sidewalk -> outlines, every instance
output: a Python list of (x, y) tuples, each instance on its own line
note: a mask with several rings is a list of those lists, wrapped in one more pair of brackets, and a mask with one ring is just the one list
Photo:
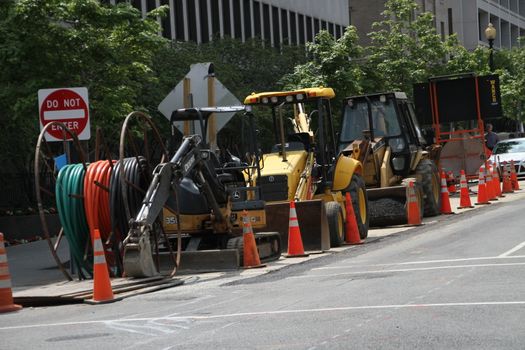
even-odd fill
[[(7, 247), (8, 262), (14, 291), (22, 290), (35, 286), (66, 281), (64, 276), (57, 267), (45, 240), (25, 244)], [(267, 273), (271, 271), (278, 270), (292, 264), (296, 264), (349, 249), (359, 249), (359, 246), (345, 246), (338, 248), (333, 248), (329, 251), (321, 254), (314, 254), (304, 258), (288, 259), (281, 258), (277, 261), (269, 263), (265, 268), (235, 271), (233, 279), (251, 277)], [(384, 228), (374, 228), (369, 230), (369, 240), (375, 239), (412, 229), (414, 226), (393, 226)], [(520, 181), (521, 190), (500, 199), (495, 203), (501, 203), (525, 199), (525, 181)], [(460, 200), (459, 193), (450, 196), (451, 210), (458, 215), (465, 212), (487, 206), (476, 206), (472, 208), (457, 210)], [(233, 273), (230, 271), (226, 272), (208, 273), (190, 275), (184, 275), (183, 279), (192, 279), (198, 276), (200, 280), (213, 279)], [(58, 254), (63, 263), (69, 262), (69, 253), (66, 241), (62, 241)], [(424, 219), (423, 224), (436, 224), (450, 217), (448, 214)], [(471, 193), (471, 201), (473, 205), (476, 201), (476, 194)], [(472, 191), (477, 192), (477, 186), (469, 184)]]

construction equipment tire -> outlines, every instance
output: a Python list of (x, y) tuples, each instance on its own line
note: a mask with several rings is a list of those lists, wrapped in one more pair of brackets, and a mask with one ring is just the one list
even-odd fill
[(416, 169), (416, 173), (422, 188), (424, 205), (424, 217), (435, 216), (440, 214), (441, 201), (440, 190), (440, 177), (439, 170), (433, 161), (428, 159), (421, 160)]
[(365, 182), (363, 178), (358, 174), (354, 174), (350, 184), (344, 192), (349, 192), (352, 200), (353, 208), (355, 215), (360, 237), (362, 239), (366, 239), (368, 235), (369, 223), (368, 203), (368, 199), (365, 186)]
[(343, 210), (340, 204), (335, 201), (325, 203), (325, 207), (328, 225), (329, 230), (331, 247), (338, 247), (342, 245), (344, 241), (344, 221)]
[(244, 246), (244, 241), (243, 236), (237, 236), (239, 237), (234, 237), (229, 239), (227, 242), (227, 249), (237, 249), (239, 254), (239, 262), (240, 266), (243, 266)]

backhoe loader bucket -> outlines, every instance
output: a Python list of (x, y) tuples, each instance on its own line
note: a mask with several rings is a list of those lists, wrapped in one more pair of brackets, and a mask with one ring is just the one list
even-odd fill
[[(296, 202), (296, 210), (302, 238), (303, 245), (305, 251), (325, 251), (330, 249), (330, 240), (325, 208), (323, 200), (308, 200)], [(263, 231), (274, 231), (279, 232), (281, 239), (281, 244), (282, 252), (286, 252), (288, 248), (288, 234), (290, 205), (287, 201), (280, 203), (266, 203), (266, 211), (267, 225)]]
[(406, 209), (407, 197), (407, 187), (403, 185), (389, 187), (367, 189), (369, 209), (370, 226), (375, 227), (380, 227), (393, 225), (406, 224), (407, 222), (407, 213)]

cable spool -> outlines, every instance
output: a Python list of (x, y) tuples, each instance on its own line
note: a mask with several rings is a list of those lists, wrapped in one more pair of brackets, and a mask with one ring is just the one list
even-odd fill
[(112, 169), (116, 161), (112, 160), (105, 160), (92, 163), (88, 166), (84, 180), (84, 195), (85, 213), (92, 239), (94, 239), (94, 230), (99, 230), (102, 242), (106, 252), (106, 258), (109, 267), (114, 267), (117, 269), (116, 274), (119, 274), (120, 268), (120, 259), (119, 242), (116, 242), (112, 234), (112, 230), (110, 214), (109, 188)]
[(85, 173), (84, 164), (73, 164), (64, 166), (60, 171), (56, 182), (55, 193), (59, 218), (69, 245), (72, 261), (78, 269), (80, 278), (86, 275), (92, 276), (92, 258), (90, 249), (89, 228), (86, 220), (84, 204), (82, 195), (84, 192), (84, 179)]
[[(149, 177), (147, 173), (147, 160), (141, 156), (136, 157), (131, 157), (123, 159), (124, 169), (124, 177), (129, 186), (125, 186), (127, 195), (127, 200), (130, 210), (131, 218), (135, 217), (141, 206), (144, 195), (147, 190), (149, 183)], [(123, 201), (122, 190), (122, 186), (120, 173), (121, 161), (115, 164), (110, 183), (110, 212), (112, 228), (115, 233), (117, 240), (121, 242), (126, 236), (129, 230), (129, 222)]]

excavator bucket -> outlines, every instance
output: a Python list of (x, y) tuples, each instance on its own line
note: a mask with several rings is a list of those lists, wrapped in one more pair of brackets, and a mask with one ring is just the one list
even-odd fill
[(372, 188), (367, 190), (369, 209), (370, 226), (375, 227), (380, 227), (393, 225), (406, 224), (407, 220), (406, 204), (407, 200), (407, 187), (403, 185), (380, 188)]
[(152, 257), (152, 250), (149, 235), (142, 235), (137, 243), (131, 243), (126, 245), (124, 249), (124, 270), (127, 277), (150, 277), (158, 275), (158, 272)]
[[(303, 244), (305, 251), (316, 252), (325, 251), (330, 249), (330, 240), (328, 226), (323, 200), (308, 200), (296, 202), (296, 210)], [(283, 252), (286, 252), (288, 248), (288, 238), (289, 220), (290, 204), (287, 202), (280, 203), (266, 203), (266, 210), (267, 226), (263, 229), (256, 230), (259, 231), (272, 231), (279, 232), (281, 240), (281, 247)]]

